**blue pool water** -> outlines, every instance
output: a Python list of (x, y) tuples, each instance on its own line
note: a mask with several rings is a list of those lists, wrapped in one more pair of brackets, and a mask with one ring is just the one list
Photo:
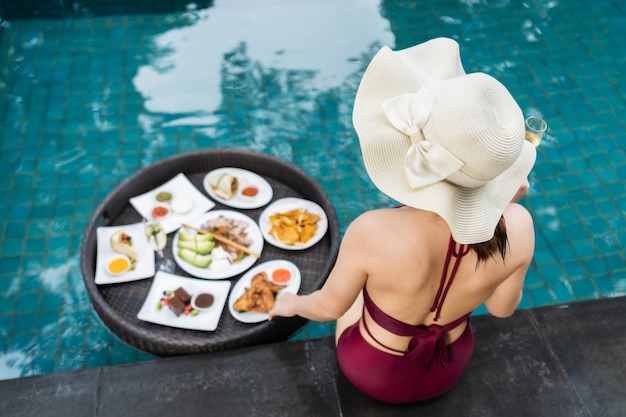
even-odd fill
[[(484, 71), (498, 78), (510, 89), (527, 115), (541, 114), (550, 124), (531, 177), (531, 190), (523, 202), (536, 218), (537, 251), (526, 281), (522, 309), (584, 300), (622, 296), (626, 293), (626, 271), (623, 247), (626, 243), (625, 136), (626, 9), (618, 1), (478, 0), (407, 1), (399, 0), (266, 0), (226, 0), (191, 3), (176, 1), (151, 2), (127, 0), (57, 2), (38, 0), (15, 2), (0, 0), (0, 369), (0, 379), (152, 359), (124, 344), (107, 330), (93, 310), (83, 284), (79, 253), (83, 231), (95, 207), (115, 186), (138, 169), (166, 157), (200, 148), (237, 147), (265, 152), (297, 164), (322, 184), (335, 204), (342, 230), (364, 209), (392, 204), (370, 184), (360, 159), (360, 150), (350, 121), (355, 88), (371, 56), (384, 44), (400, 49), (439, 35), (455, 38), (460, 44), (466, 72)], [(294, 338), (311, 338), (332, 334), (333, 324), (311, 323)]]

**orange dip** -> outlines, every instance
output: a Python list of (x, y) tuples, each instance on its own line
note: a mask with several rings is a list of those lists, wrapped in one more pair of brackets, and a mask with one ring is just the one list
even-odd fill
[(272, 274), (272, 279), (275, 283), (284, 284), (290, 281), (291, 275), (290, 271), (286, 269), (276, 269)]
[(244, 188), (241, 193), (245, 196), (252, 197), (256, 196), (259, 190), (258, 189), (258, 188), (251, 186)]

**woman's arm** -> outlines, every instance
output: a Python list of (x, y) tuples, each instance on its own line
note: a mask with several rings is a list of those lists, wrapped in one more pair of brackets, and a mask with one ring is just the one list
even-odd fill
[(533, 221), (527, 210), (518, 204), (511, 204), (505, 211), (504, 215), (507, 226), (507, 232), (509, 243), (505, 264), (514, 269), (508, 278), (497, 287), (484, 303), (491, 315), (498, 317), (507, 317), (513, 314), (521, 301), (525, 276), (533, 256), (535, 241)]
[(327, 321), (334, 320), (342, 316), (352, 304), (364, 286), (367, 278), (366, 265), (368, 246), (365, 242), (371, 238), (371, 232), (368, 232), (367, 216), (361, 216), (350, 225), (343, 237), (336, 262), (328, 278), (322, 288), (308, 295), (297, 295), (285, 293), (278, 297), (273, 309), (269, 313), (270, 320), (276, 316), (290, 317), (297, 315), (313, 321)]

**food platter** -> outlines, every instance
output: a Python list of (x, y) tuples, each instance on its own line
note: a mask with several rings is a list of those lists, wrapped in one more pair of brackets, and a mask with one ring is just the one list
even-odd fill
[[(186, 272), (194, 277), (206, 279), (220, 279), (229, 278), (245, 271), (253, 265), (257, 260), (255, 256), (249, 255), (225, 268), (212, 269), (211, 266), (216, 259), (211, 259), (209, 264), (204, 267), (201, 261), (195, 265), (184, 259), (181, 251), (182, 245), (180, 232), (187, 233), (191, 233), (183, 227), (176, 233), (172, 242), (172, 251), (174, 259), (178, 266)], [(227, 219), (236, 222), (245, 222), (247, 225), (245, 231), (250, 242), (249, 249), (261, 255), (264, 243), (264, 240), (258, 225), (248, 216), (236, 211), (228, 210), (212, 210), (189, 222), (189, 225), (200, 229), (206, 222), (220, 219)], [(201, 256), (213, 256), (213, 252), (206, 254), (197, 253)], [(202, 260), (206, 258), (198, 258)]]
[[(144, 321), (171, 327), (194, 330), (207, 331), (214, 331), (219, 323), (231, 284), (230, 281), (207, 281), (190, 278), (159, 271), (154, 278), (153, 282), (145, 301), (137, 315), (138, 319)], [(202, 310), (190, 308), (188, 313), (177, 315), (167, 303), (168, 294), (177, 290), (183, 288), (190, 299), (199, 292), (210, 294), (214, 297), (211, 306)]]
[[(95, 284), (113, 284), (127, 282), (152, 277), (155, 272), (155, 256), (154, 252), (147, 243), (144, 232), (143, 225), (140, 223), (116, 226), (102, 226), (97, 228), (97, 257), (95, 275)], [(113, 259), (127, 256), (119, 252), (115, 252), (111, 245), (111, 236), (125, 233), (130, 236), (133, 243), (131, 248), (137, 253), (137, 259), (133, 269), (127, 271), (116, 275), (111, 274), (107, 269), (107, 266)]]
[[(129, 199), (132, 205), (143, 218), (151, 220), (160, 220), (167, 234), (171, 233), (180, 227), (183, 222), (197, 217), (203, 213), (215, 207), (215, 203), (203, 195), (189, 180), (184, 174), (180, 173), (161, 185), (147, 192)], [(154, 214), (159, 214), (155, 219)]]
[[(141, 222), (144, 217), (129, 200), (150, 192), (156, 197), (164, 185), (180, 174), (184, 175), (200, 194), (216, 206), (194, 216), (189, 214), (178, 223), (196, 226), (195, 219), (214, 210), (231, 210), (246, 214), (258, 225), (261, 212), (274, 201), (287, 197), (301, 198), (320, 204), (328, 217), (328, 230), (321, 240), (307, 250), (284, 250), (267, 243), (262, 234), (260, 240), (263, 245), (260, 257), (245, 270), (225, 279), (208, 279), (196, 277), (177, 265), (175, 274), (202, 283), (231, 282), (231, 289), (238, 280), (254, 267), (272, 260), (288, 260), (297, 265), (301, 275), (301, 285), (298, 291), (308, 295), (322, 286), (336, 259), (339, 245), (339, 227), (334, 207), (320, 184), (296, 166), (279, 158), (262, 153), (241, 149), (200, 149), (164, 158), (132, 174), (111, 191), (94, 210), (86, 227), (81, 246), (81, 270), (87, 292), (98, 316), (113, 333), (131, 346), (155, 356), (168, 356), (204, 352), (210, 352), (284, 340), (306, 324), (306, 320), (298, 316), (252, 324), (246, 324), (234, 318), (232, 314), (222, 312), (214, 336), (207, 337), (207, 332), (150, 323), (136, 318), (147, 298), (155, 276), (111, 285), (96, 285), (98, 253), (97, 231), (98, 227), (117, 227)], [(271, 200), (264, 206), (252, 209), (234, 208), (212, 198), (204, 189), (203, 181), (207, 173), (224, 167), (237, 167), (257, 174), (267, 181), (273, 190)], [(166, 259), (172, 259), (176, 255), (172, 250), (178, 227), (170, 233), (163, 252)], [(122, 273), (114, 279), (122, 278), (127, 273)]]
[[(287, 250), (302, 250), (310, 248), (321, 240), (326, 233), (328, 228), (328, 219), (324, 209), (314, 202), (304, 199), (292, 197), (287, 197), (275, 201), (266, 208), (259, 217), (259, 226), (262, 234), (265, 240), (272, 245)], [(316, 230), (312, 237), (304, 242), (289, 244), (277, 239), (272, 233), (272, 223), (270, 217), (277, 213), (282, 213), (299, 209), (319, 216), (319, 220), (316, 223)]]
[(242, 296), (246, 290), (246, 288), (250, 288), (253, 277), (258, 274), (264, 272), (271, 278), (273, 272), (279, 269), (290, 271), (290, 278), (286, 285), (286, 287), (277, 293), (276, 297), (280, 297), (280, 293), (287, 292), (297, 294), (301, 284), (301, 274), (299, 268), (292, 262), (285, 260), (273, 260), (257, 265), (240, 278), (233, 287), (228, 300), (228, 305), (231, 315), (237, 320), (244, 323), (256, 323), (268, 320), (268, 314), (266, 313), (249, 311), (243, 312), (235, 310), (234, 305), (238, 298)]
[[(212, 171), (206, 174), (203, 180), (203, 185), (205, 190), (211, 198), (223, 204), (234, 208), (245, 209), (252, 209), (262, 207), (270, 202), (273, 195), (273, 191), (271, 185), (263, 178), (257, 174), (244, 169), (231, 167), (224, 167)], [(216, 186), (218, 185), (224, 188), (223, 192)], [(233, 186), (232, 181), (236, 181)]]

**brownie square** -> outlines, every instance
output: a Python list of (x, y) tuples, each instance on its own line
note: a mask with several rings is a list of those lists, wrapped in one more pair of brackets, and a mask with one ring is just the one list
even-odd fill
[(168, 307), (178, 316), (180, 316), (184, 311), (186, 307), (186, 303), (185, 305), (179, 298), (174, 296), (168, 302)]
[(191, 298), (191, 296), (181, 287), (178, 288), (178, 289), (174, 291), (174, 298), (178, 298), (184, 305), (186, 305), (190, 304)]

